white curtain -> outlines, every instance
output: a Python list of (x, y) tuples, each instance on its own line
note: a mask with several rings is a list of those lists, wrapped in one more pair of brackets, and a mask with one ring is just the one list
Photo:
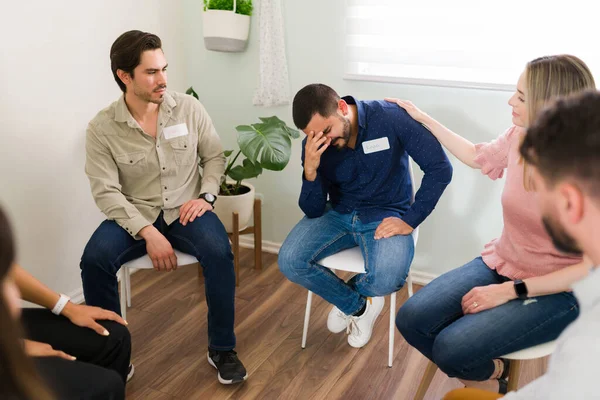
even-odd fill
[(272, 106), (288, 104), (290, 101), (290, 92), (287, 62), (285, 51), (284, 30), (284, 26), (281, 0), (260, 0), (259, 8), (260, 40), (259, 63), (259, 83), (254, 95), (253, 104), (259, 106)]

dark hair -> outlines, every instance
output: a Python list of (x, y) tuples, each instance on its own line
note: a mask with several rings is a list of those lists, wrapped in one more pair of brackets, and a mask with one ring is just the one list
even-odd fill
[(581, 93), (558, 99), (553, 105), (543, 111), (539, 117), (528, 129), (520, 149), (521, 154), (526, 162), (536, 167), (539, 172), (550, 185), (555, 184), (558, 180), (567, 176), (572, 177), (587, 188), (591, 195), (600, 196), (600, 112), (600, 92), (592, 89)]
[(305, 129), (314, 115), (318, 114), (326, 118), (336, 112), (340, 98), (338, 94), (329, 86), (322, 84), (310, 84), (298, 91), (293, 100), (293, 116), (294, 124), (300, 129)]
[(123, 92), (126, 93), (126, 87), (117, 74), (118, 69), (130, 74), (133, 78), (135, 68), (140, 64), (141, 56), (144, 51), (150, 50), (161, 49), (162, 45), (160, 38), (153, 34), (137, 30), (133, 30), (124, 33), (117, 38), (111, 47), (110, 54), (111, 64), (111, 68), (115, 80)]
[(0, 398), (6, 399), (41, 400), (49, 400), (53, 398), (38, 376), (31, 360), (25, 355), (20, 338), (24, 337), (21, 327), (11, 314), (3, 292), (3, 284), (14, 262), (15, 250), (12, 231), (7, 216), (0, 207), (0, 327), (0, 384)]

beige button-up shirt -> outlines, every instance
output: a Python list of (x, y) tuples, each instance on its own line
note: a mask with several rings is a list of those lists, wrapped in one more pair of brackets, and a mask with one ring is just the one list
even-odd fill
[[(139, 239), (137, 234), (143, 227), (153, 224), (162, 210), (167, 225), (179, 218), (179, 207), (187, 201), (198, 198), (200, 193), (208, 192), (217, 195), (225, 168), (225, 160), (220, 139), (205, 108), (191, 96), (172, 92), (164, 94), (164, 100), (159, 109), (156, 139), (145, 133), (128, 110), (123, 96), (98, 114), (89, 124), (86, 137), (86, 161), (85, 170), (88, 177), (95, 202), (108, 219), (116, 222), (135, 238)], [(203, 172), (200, 176), (198, 160)]]

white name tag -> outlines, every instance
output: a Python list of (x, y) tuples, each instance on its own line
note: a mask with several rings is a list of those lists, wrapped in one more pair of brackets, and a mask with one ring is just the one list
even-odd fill
[(368, 154), (385, 150), (390, 149), (389, 141), (387, 137), (376, 139), (368, 141), (362, 143), (363, 150), (365, 154)]
[(163, 130), (164, 136), (166, 140), (169, 140), (178, 137), (185, 136), (189, 134), (186, 123), (182, 123), (180, 124), (174, 125), (166, 127)]

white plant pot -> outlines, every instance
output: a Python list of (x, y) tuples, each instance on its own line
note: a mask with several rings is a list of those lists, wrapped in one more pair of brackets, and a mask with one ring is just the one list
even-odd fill
[(231, 196), (219, 195), (215, 205), (214, 212), (224, 225), (227, 232), (232, 234), (233, 230), (232, 216), (234, 211), (239, 214), (239, 229), (240, 231), (246, 228), (252, 216), (255, 196), (255, 189), (251, 184), (243, 183), (242, 186), (248, 187), (251, 191), (240, 195)]
[(203, 28), (205, 47), (209, 50), (232, 52), (240, 52), (245, 50), (248, 39), (250, 23), (250, 16), (238, 14), (232, 11), (224, 10), (209, 10), (203, 11)]

